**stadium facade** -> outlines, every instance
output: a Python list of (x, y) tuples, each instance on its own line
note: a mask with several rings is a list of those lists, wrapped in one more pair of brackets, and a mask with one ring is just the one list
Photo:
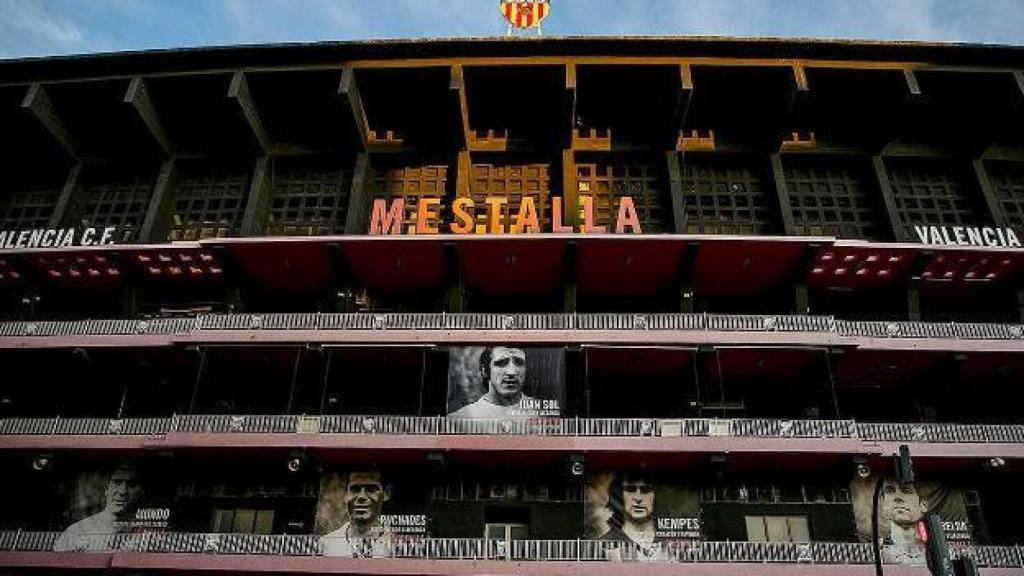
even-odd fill
[[(4, 574), (758, 574), (864, 575), (874, 562), (873, 513), (886, 573), (927, 575), (919, 526), (925, 513), (937, 513), (953, 555), (974, 558), (986, 575), (1024, 572), (1024, 388), (1024, 48), (993, 46), (718, 38), (567, 38), (361, 42), (192, 49), (0, 61), (0, 458), (0, 571)], [(892, 457), (905, 444), (911, 452), (915, 482), (895, 482)]]

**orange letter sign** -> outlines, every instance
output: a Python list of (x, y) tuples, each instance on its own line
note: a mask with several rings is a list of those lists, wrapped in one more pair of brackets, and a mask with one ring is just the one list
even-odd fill
[(488, 209), (489, 233), (496, 234), (504, 234), (505, 228), (502, 219), (502, 208), (507, 202), (507, 198), (503, 197), (487, 197), (485, 200), (488, 205)]
[(452, 205), (453, 215), (455, 220), (450, 225), (451, 232), (457, 234), (468, 234), (472, 232), (474, 228), (473, 218), (468, 210), (473, 210), (474, 202), (471, 198), (465, 197), (460, 197), (455, 200)]
[(581, 196), (580, 199), (583, 205), (584, 217), (584, 222), (582, 228), (582, 233), (607, 233), (607, 227), (603, 225), (596, 225), (594, 221), (594, 202), (592, 196)]
[(562, 204), (562, 198), (557, 196), (551, 198), (552, 204), (552, 233), (573, 233), (573, 227), (563, 225)]
[(633, 198), (629, 196), (624, 196), (620, 198), (618, 214), (615, 227), (615, 233), (620, 234), (624, 233), (627, 227), (631, 228), (631, 232), (635, 234), (643, 233), (641, 227), (634, 204)]
[(540, 225), (533, 196), (523, 196), (516, 219), (511, 229), (512, 234), (523, 232), (530, 233), (540, 233)]
[(401, 228), (405, 202), (400, 198), (393, 201), (388, 209), (386, 199), (379, 198), (374, 200), (372, 210), (369, 235), (397, 235), (401, 233)]
[(416, 234), (435, 234), (439, 233), (438, 226), (432, 223), (433, 220), (437, 219), (439, 215), (436, 209), (440, 206), (440, 198), (432, 197), (424, 197), (419, 199), (417, 209)]

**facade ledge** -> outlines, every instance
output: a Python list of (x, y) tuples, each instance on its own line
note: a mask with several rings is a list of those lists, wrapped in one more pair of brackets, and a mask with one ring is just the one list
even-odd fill
[(0, 419), (0, 450), (72, 450), (135, 451), (181, 449), (303, 449), (325, 452), (383, 451), (396, 454), (429, 451), (464, 453), (487, 451), (528, 454), (582, 452), (597, 455), (717, 454), (863, 455), (872, 458), (885, 458), (896, 452), (900, 443), (909, 445), (917, 459), (1024, 459), (1024, 425), (891, 424), (859, 423), (849, 420), (694, 419), (589, 419), (559, 418), (523, 420), (503, 419), (458, 420), (439, 417), (379, 416), (230, 416), (226, 415), (114, 420), (102, 419)]
[(466, 342), (494, 343), (509, 342), (528, 343), (723, 345), (794, 347), (808, 346), (898, 350), (1024, 351), (1024, 325), (1011, 324), (843, 321), (828, 316), (606, 313), (602, 314), (325, 314), (233, 314), (172, 318), (31, 322), (0, 322), (0, 348), (54, 348), (88, 346), (164, 346), (190, 344), (277, 344), (318, 342), (326, 344), (401, 344), (418, 345)]
[[(75, 554), (47, 552), (0, 552), (0, 565), (10, 568), (59, 569), (71, 572), (95, 570), (157, 570), (167, 573), (289, 574), (392, 575), (463, 576), (491, 575), (582, 576), (618, 576), (626, 572), (640, 576), (861, 576), (871, 567), (864, 565), (773, 564), (753, 563), (628, 564), (609, 562), (528, 562), (449, 560), (372, 559), (338, 559), (311, 557), (225, 556), (198, 554), (152, 554), (125, 552), (111, 553)], [(886, 566), (886, 574), (890, 576), (927, 576), (931, 573), (925, 567)], [(1017, 576), (1021, 568), (981, 568), (983, 576)]]
[[(95, 552), (51, 552), (59, 532), (1, 532), (0, 566), (30, 567), (255, 573), (363, 574), (421, 574), (440, 575), (503, 574), (571, 575), (632, 573), (653, 576), (677, 574), (862, 574), (874, 562), (869, 544), (820, 542), (808, 543), (695, 542), (668, 549), (647, 550), (635, 556), (640, 547), (619, 542), (576, 540), (529, 540), (507, 541), (475, 539), (425, 539), (397, 543), (385, 557), (369, 558), (323, 557), (320, 536), (161, 533), (94, 536), (92, 542), (107, 544)], [(1020, 547), (978, 546), (950, 551), (955, 555), (971, 555), (987, 574), (1018, 574), (1024, 563)], [(899, 575), (928, 575), (927, 568), (888, 564), (887, 573)]]

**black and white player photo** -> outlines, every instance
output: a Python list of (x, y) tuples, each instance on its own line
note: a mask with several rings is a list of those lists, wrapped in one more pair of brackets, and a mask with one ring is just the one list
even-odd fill
[(564, 384), (565, 380), (564, 351), (559, 348), (540, 348), (503, 345), (490, 347), (454, 347), (449, 349), (450, 355), (448, 377), (448, 417), (466, 419), (503, 418), (561, 417), (564, 400)]
[(394, 474), (368, 467), (355, 468), (350, 471), (329, 471), (322, 477), (316, 516), (316, 533), (320, 534), (321, 552), (327, 556), (358, 558), (385, 558), (393, 556), (396, 545), (415, 541), (428, 536), (429, 521), (423, 507), (426, 496), (424, 491), (427, 487), (407, 483), (398, 488), (389, 480)]
[[(99, 551), (109, 549), (115, 534), (130, 531), (132, 522), (144, 496), (143, 486), (138, 468), (126, 464), (117, 466), (97, 479), (92, 475), (81, 475), (76, 482), (75, 494), (78, 500), (85, 501), (87, 510), (95, 510), (66, 528), (58, 538), (54, 545), (54, 551)], [(102, 486), (101, 490), (96, 490), (97, 480)]]
[(702, 538), (699, 493), (695, 488), (673, 482), (652, 471), (641, 469), (627, 469), (613, 472), (598, 472), (588, 477), (585, 496), (586, 514), (585, 534), (586, 539), (620, 543), (628, 547), (627, 553), (636, 555), (638, 559), (660, 559), (662, 551), (667, 553), (673, 544), (697, 541)]
[[(926, 547), (919, 535), (918, 526), (927, 512), (939, 513), (948, 541), (955, 542), (964, 538), (970, 541), (970, 531), (963, 491), (935, 482), (918, 482), (900, 485), (894, 478), (884, 478), (878, 504), (879, 541), (885, 562), (920, 566), (926, 564)], [(858, 535), (861, 541), (870, 542), (872, 537), (871, 518), (873, 506), (871, 501), (877, 476), (865, 479), (857, 479), (850, 485)]]

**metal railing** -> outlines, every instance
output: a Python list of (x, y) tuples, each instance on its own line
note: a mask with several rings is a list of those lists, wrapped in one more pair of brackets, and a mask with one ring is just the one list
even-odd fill
[(643, 314), (621, 313), (582, 314), (572, 313), (532, 314), (363, 313), (349, 314), (324, 313), (263, 314), (210, 314), (186, 318), (56, 321), (0, 321), (0, 337), (175, 335), (187, 335), (206, 331), (271, 330), (275, 331), (404, 330), (520, 330), (542, 331), (557, 330), (786, 332), (825, 333), (844, 337), (1024, 340), (1024, 324), (940, 323), (898, 321), (854, 321), (838, 320), (831, 316), (694, 314)]
[[(682, 541), (641, 545), (623, 542), (590, 540), (493, 540), (470, 538), (444, 538), (407, 537), (395, 539), (368, 552), (371, 557), (397, 559), (591, 562), (758, 563), (845, 565), (868, 565), (874, 561), (870, 544), (837, 542), (781, 543)], [(324, 556), (332, 549), (326, 538), (313, 535), (270, 535), (155, 532), (135, 534), (90, 535), (62, 541), (60, 532), (18, 531), (0, 531), (0, 551), (54, 551), (71, 553), (127, 551), (149, 553), (183, 553), (225, 555)], [(952, 554), (973, 556), (983, 568), (1024, 568), (1024, 550), (1018, 547), (976, 546), (952, 548)]]
[(444, 417), (331, 415), (319, 416), (290, 415), (175, 415), (170, 417), (113, 419), (89, 418), (0, 418), (0, 436), (73, 436), (77, 435), (160, 436), (172, 433), (195, 434), (208, 433), (414, 435), (471, 435), (581, 437), (756, 437), (762, 438), (849, 439), (890, 442), (984, 444), (1024, 444), (1024, 425), (937, 424), (899, 423), (866, 423), (844, 420), (726, 419), (558, 418), (461, 419)]

